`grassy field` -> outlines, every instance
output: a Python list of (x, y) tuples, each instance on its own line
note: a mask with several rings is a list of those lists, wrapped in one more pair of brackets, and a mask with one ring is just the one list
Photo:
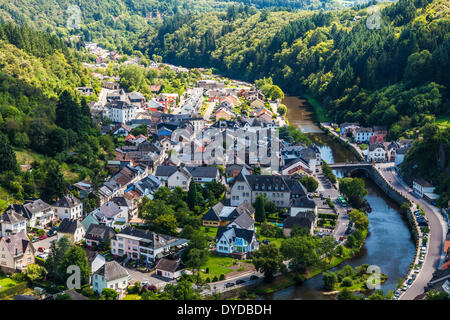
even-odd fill
[(37, 153), (30, 150), (27, 150), (14, 147), (14, 150), (16, 154), (17, 162), (21, 165), (26, 164), (30, 164), (34, 161), (41, 161), (45, 159), (45, 156)]
[(436, 123), (441, 127), (443, 128), (448, 127), (450, 127), (450, 115), (446, 116), (441, 116), (436, 119)]
[[(229, 257), (220, 256), (210, 252), (209, 254), (207, 263), (200, 268), (204, 271), (200, 271), (200, 275), (203, 279), (208, 277), (211, 279), (216, 276), (219, 278), (221, 274), (225, 275), (235, 270), (231, 268), (233, 265), (233, 261), (236, 260)], [(207, 269), (205, 268), (209, 268), (209, 273), (203, 272)]]
[(217, 233), (217, 227), (209, 227), (201, 226), (200, 231), (205, 235), (213, 239), (215, 239), (215, 237)]
[(137, 294), (130, 294), (126, 295), (123, 299), (124, 300), (142, 300), (141, 296), (140, 296)]
[(7, 276), (0, 276), (0, 292), (11, 287), (15, 286), (17, 283), (13, 280), (10, 278), (5, 277)]

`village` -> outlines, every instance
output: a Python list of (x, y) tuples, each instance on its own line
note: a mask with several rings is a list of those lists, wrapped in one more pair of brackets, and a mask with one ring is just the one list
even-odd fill
[[(340, 246), (355, 229), (348, 216), (352, 209), (337, 187), (323, 172), (324, 163), (318, 146), (296, 142), (285, 128), (286, 107), (281, 104), (281, 99), (271, 99), (253, 84), (232, 80), (214, 75), (203, 69), (197, 69), (192, 82), (181, 92), (165, 92), (164, 85), (150, 85), (151, 94), (137, 91), (127, 92), (120, 84), (120, 77), (93, 72), (102, 84), (98, 93), (91, 87), (76, 88), (81, 95), (98, 97), (88, 103), (94, 124), (99, 126), (103, 134), (113, 136), (116, 142), (113, 158), (105, 162), (111, 175), (97, 187), (87, 178), (72, 185), (71, 191), (54, 203), (47, 203), (40, 199), (30, 199), (21, 204), (12, 204), (0, 216), (0, 268), (7, 275), (25, 271), (30, 264), (44, 265), (51, 255), (52, 247), (63, 238), (85, 250), (90, 264), (89, 287), (100, 296), (105, 288), (113, 289), (121, 300), (133, 296), (131, 288), (138, 283), (153, 290), (159, 290), (179, 279), (183, 275), (198, 272), (207, 283), (201, 294), (211, 295), (262, 281), (263, 275), (249, 262), (253, 252), (270, 243), (277, 245), (297, 227), (305, 228), (309, 234), (321, 237), (332, 236)], [(327, 123), (326, 127), (353, 145), (366, 163), (391, 163), (397, 168), (413, 140), (386, 141), (386, 127), (363, 128), (356, 123), (331, 124)], [(148, 218), (155, 212), (166, 209), (157, 205), (176, 197), (191, 206), (190, 193), (203, 195), (190, 209), (199, 219), (191, 224), (208, 239), (208, 255), (206, 263), (198, 267), (186, 266), (180, 257), (190, 247), (188, 222), (181, 228), (177, 224), (180, 220), (189, 221), (190, 216), (169, 220)], [(285, 132), (271, 139), (271, 148), (275, 144), (276, 169), (271, 163), (263, 163), (258, 148), (252, 151), (250, 146), (239, 140), (239, 132), (260, 137), (266, 132)], [(101, 48), (94, 43), (86, 43), (86, 49), (96, 56), (95, 63), (86, 66), (97, 71), (120, 61), (120, 55)], [(161, 71), (168, 69), (176, 75), (191, 74), (192, 70), (152, 61), (148, 66), (140, 65), (139, 58), (132, 58), (123, 63)], [(417, 179), (410, 190), (432, 203), (437, 197), (430, 182)], [(83, 206), (83, 198), (98, 197), (99, 206), (89, 211)], [(213, 146), (215, 163), (200, 155)], [(73, 290), (65, 290), (74, 299), (89, 299)], [(262, 200), (266, 216), (258, 217)], [(218, 137), (230, 139), (225, 142), (217, 144)], [(45, 288), (38, 288), (46, 297)], [(186, 154), (186, 144), (192, 152)], [(241, 151), (244, 157), (236, 156)], [(218, 156), (227, 153), (225, 158)]]

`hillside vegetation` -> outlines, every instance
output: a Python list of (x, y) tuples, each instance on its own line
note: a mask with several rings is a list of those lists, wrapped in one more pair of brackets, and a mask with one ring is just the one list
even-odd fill
[(225, 13), (177, 15), (165, 20), (157, 30), (152, 29), (140, 38), (139, 47), (145, 53), (161, 55), (166, 61), (189, 66), (210, 66), (229, 76), (251, 80), (269, 76), (286, 91), (296, 94), (307, 93), (321, 101), (332, 118), (339, 122), (348, 121), (357, 121), (364, 125), (384, 124), (390, 127), (390, 138), (413, 135), (413, 128), (435, 121), (435, 117), (448, 114), (449, 106), (448, 94), (449, 80), (447, 73), (449, 66), (448, 52), (450, 44), (449, 29), (448, 2), (441, 0), (430, 2), (418, 0), (401, 0), (393, 4), (380, 4), (381, 14), (380, 29), (369, 29), (365, 24), (370, 13), (368, 8), (354, 8), (323, 13), (307, 11), (292, 12), (280, 11), (266, 11), (254, 13), (238, 7)]

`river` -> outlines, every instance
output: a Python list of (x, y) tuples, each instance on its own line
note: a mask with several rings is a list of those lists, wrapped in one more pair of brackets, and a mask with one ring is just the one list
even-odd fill
[[(365, 179), (368, 194), (366, 198), (373, 210), (369, 215), (369, 234), (363, 247), (358, 255), (331, 270), (341, 268), (347, 264), (355, 267), (363, 264), (376, 265), (381, 268), (381, 272), (388, 275), (388, 280), (380, 286), (384, 291), (395, 290), (398, 279), (407, 275), (410, 263), (413, 259), (415, 250), (414, 241), (408, 227), (406, 219), (400, 214), (398, 205), (391, 200), (369, 179)], [(344, 148), (328, 136), (320, 132), (320, 128), (314, 123), (314, 115), (308, 107), (304, 100), (294, 97), (287, 97), (282, 101), (288, 108), (287, 114), (290, 124), (297, 126), (304, 132), (308, 133), (309, 137), (318, 145), (323, 159), (329, 163), (351, 161), (356, 161), (352, 152)], [(322, 276), (318, 275), (299, 285), (292, 286), (264, 297), (266, 299), (282, 299), (291, 300), (295, 299), (308, 300), (317, 300), (334, 299), (334, 296), (326, 296), (321, 293), (323, 286)], [(335, 172), (338, 177), (343, 175), (339, 172)]]

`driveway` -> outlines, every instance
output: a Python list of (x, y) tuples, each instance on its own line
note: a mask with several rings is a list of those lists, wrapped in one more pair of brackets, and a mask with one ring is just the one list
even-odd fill
[(135, 283), (136, 281), (140, 281), (141, 283), (145, 282), (149, 282), (150, 285), (154, 285), (159, 288), (163, 288), (167, 283), (170, 283), (170, 281), (166, 281), (162, 279), (155, 276), (155, 272), (141, 272), (135, 269), (134, 269), (126, 267), (125, 268), (131, 276), (130, 281), (129, 281), (131, 285)]
[(33, 243), (33, 245), (36, 251), (35, 255), (42, 254), (38, 250), (39, 247), (43, 247), (46, 251), (46, 249), (50, 249), (50, 245), (51, 245), (50, 241), (57, 240), (57, 236), (51, 236), (53, 237), (49, 237), (43, 240), (39, 240), (39, 241)]

